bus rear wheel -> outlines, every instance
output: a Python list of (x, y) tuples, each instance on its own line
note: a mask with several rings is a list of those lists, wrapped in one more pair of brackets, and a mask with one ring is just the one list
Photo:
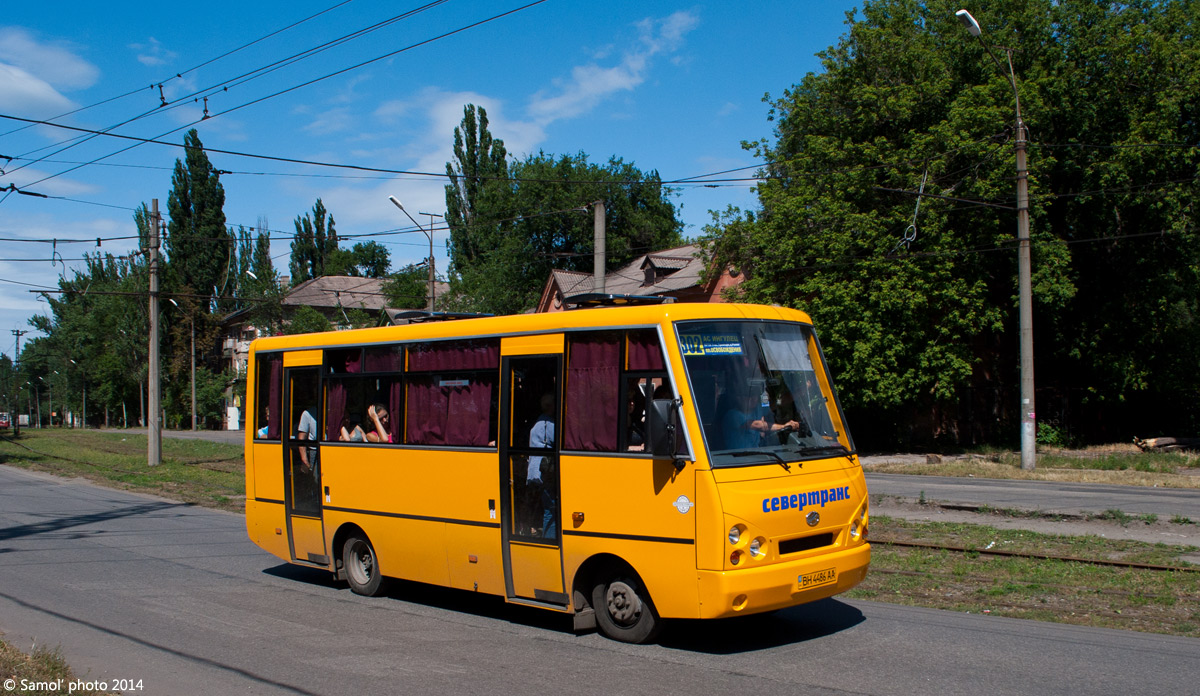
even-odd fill
[(343, 547), (343, 566), (350, 589), (357, 594), (367, 596), (377, 596), (381, 591), (383, 578), (379, 571), (376, 554), (370, 542), (364, 535), (352, 534), (346, 541)]
[(662, 622), (642, 583), (633, 573), (617, 573), (594, 585), (592, 592), (592, 603), (599, 628), (604, 635), (617, 641), (640, 644), (652, 642), (662, 628)]

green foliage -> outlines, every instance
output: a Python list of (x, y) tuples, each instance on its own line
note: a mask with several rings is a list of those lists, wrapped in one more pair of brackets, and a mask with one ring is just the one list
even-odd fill
[(682, 226), (675, 215), (669, 189), (663, 187), (657, 172), (644, 172), (614, 156), (603, 166), (589, 163), (585, 153), (557, 157), (540, 152), (510, 166), (511, 178), (503, 189), (497, 186), (487, 189), (486, 205), (476, 201), (473, 222), (459, 229), (459, 238), (470, 238), (469, 252), (454, 246), (455, 223), (451, 223), (451, 306), (465, 310), (504, 314), (518, 313), (535, 305), (552, 269), (593, 270), (594, 224), (589, 205), (602, 200), (606, 207), (606, 253), (609, 268), (625, 264), (644, 252), (680, 245)]
[(294, 223), (295, 232), (291, 248), (289, 267), (293, 287), (305, 281), (327, 275), (326, 263), (332, 260), (335, 265), (345, 266), (345, 259), (340, 260), (336, 255), (339, 250), (335, 222), (324, 206), (322, 200), (318, 198), (311, 212), (297, 217)]
[(283, 334), (289, 335), (330, 331), (333, 327), (325, 316), (315, 309), (306, 305), (302, 305), (293, 314), (290, 322), (283, 327)]
[(428, 272), (423, 266), (409, 265), (387, 277), (381, 291), (386, 295), (388, 306), (393, 308), (416, 309), (421, 309), (428, 306)]
[[(1013, 96), (1006, 63), (1001, 70), (953, 16), (959, 6), (940, 1), (878, 0), (866, 2), (838, 44), (820, 54), (825, 68), (770, 100), (775, 139), (746, 144), (767, 162), (758, 187), (760, 209), (751, 215), (728, 209), (705, 232), (717, 269), (729, 263), (749, 274), (738, 295), (749, 301), (784, 304), (808, 311), (818, 326), (852, 422), (872, 422), (861, 441), (880, 445), (949, 435), (965, 443), (1000, 439), (1017, 432), (1017, 348)], [(1071, 415), (1071, 430), (1095, 438), (1125, 439), (1140, 427), (1194, 429), (1200, 421), (1200, 239), (1195, 224), (1200, 65), (1196, 2), (1103, 4), (1081, 1), (1015, 0), (991, 4), (976, 15), (991, 46), (1016, 46), (1013, 61), (1023, 114), (1033, 136), (1029, 151), (1039, 416)]]
[(164, 246), (168, 259), (168, 279), (172, 289), (189, 288), (193, 293), (208, 294), (216, 288), (219, 296), (228, 296), (230, 289), (227, 285), (235, 241), (226, 228), (223, 207), (225, 196), (218, 172), (208, 159), (196, 130), (192, 129), (186, 134), (184, 142), (186, 153), (184, 160), (176, 160), (168, 202), (169, 224)]

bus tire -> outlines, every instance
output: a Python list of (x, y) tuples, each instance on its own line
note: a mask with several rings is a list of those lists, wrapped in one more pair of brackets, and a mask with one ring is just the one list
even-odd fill
[(629, 571), (609, 573), (595, 584), (592, 591), (592, 604), (600, 631), (606, 636), (617, 641), (639, 644), (652, 642), (662, 628), (662, 622), (644, 586), (636, 574)]
[(367, 537), (360, 533), (353, 533), (347, 538), (343, 548), (343, 566), (350, 589), (356, 594), (367, 596), (376, 596), (381, 593), (383, 576), (379, 572), (376, 553)]

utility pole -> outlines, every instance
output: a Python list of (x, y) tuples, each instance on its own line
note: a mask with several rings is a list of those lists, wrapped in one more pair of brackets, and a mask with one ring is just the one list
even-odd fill
[(191, 431), (197, 431), (196, 403), (196, 381), (195, 370), (196, 366), (195, 345), (194, 316), (190, 318), (191, 340), (191, 372), (190, 376), (191, 380)]
[(593, 293), (605, 293), (606, 239), (606, 210), (604, 201), (600, 200), (593, 203), (594, 215), (594, 268)]
[(161, 462), (161, 414), (160, 391), (159, 320), (159, 299), (158, 258), (160, 219), (157, 199), (152, 199), (151, 227), (149, 241), (149, 313), (150, 333), (148, 358), (149, 410), (147, 423), (148, 435), (148, 466), (158, 466)]
[[(1036, 431), (1031, 272), (1031, 249), (1029, 223), (1028, 178), (1026, 159), (1026, 131), (1022, 116), (1018, 87), (1012, 60), (1013, 49), (999, 46), (1007, 52), (1007, 76), (1014, 93), (1016, 128), (1015, 154), (1016, 158), (1018, 245), (1019, 320), (1020, 346), (1020, 419), (1021, 469), (1032, 470), (1036, 468)], [(978, 39), (1001, 72), (1005, 69), (981, 35), (982, 31), (978, 21), (964, 8), (954, 13), (970, 34)]]
[[(26, 330), (21, 330), (13, 329), (12, 332), (16, 339), (16, 343), (13, 376), (14, 391), (19, 383), (20, 343), (21, 336), (29, 332)], [(17, 412), (19, 409), (19, 396), (14, 401), (15, 406), (11, 411), (11, 415), (14, 437), (19, 435), (19, 415)]]

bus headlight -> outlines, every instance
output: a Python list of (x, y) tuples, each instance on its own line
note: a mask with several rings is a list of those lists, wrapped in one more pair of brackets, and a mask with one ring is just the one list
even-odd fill
[(741, 525), (736, 525), (730, 528), (728, 537), (730, 544), (735, 545), (739, 542), (742, 530)]
[(849, 531), (850, 541), (854, 542), (865, 538), (868, 512), (868, 505), (864, 502), (863, 506), (855, 516), (850, 526)]
[(749, 544), (749, 553), (754, 557), (759, 557), (762, 553), (762, 546), (764, 542), (761, 538), (754, 538)]

